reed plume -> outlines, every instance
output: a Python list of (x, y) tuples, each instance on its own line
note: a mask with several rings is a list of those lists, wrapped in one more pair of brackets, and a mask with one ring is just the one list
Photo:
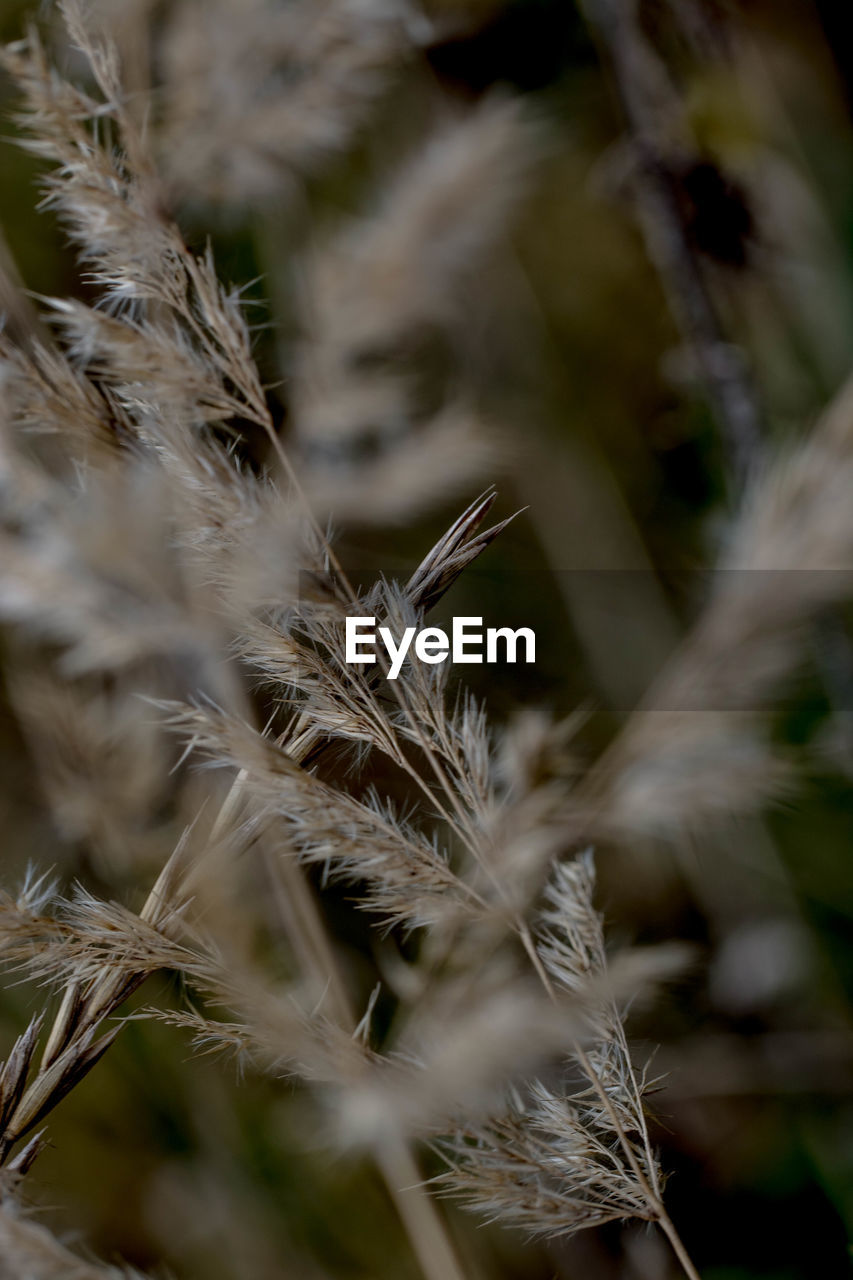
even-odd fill
[[(699, 1276), (668, 1213), (648, 1102), (653, 1080), (633, 1060), (625, 1025), (630, 1002), (686, 964), (677, 945), (607, 951), (589, 840), (626, 844), (760, 805), (788, 781), (760, 715), (772, 692), (797, 666), (802, 625), (826, 604), (847, 595), (847, 569), (850, 529), (839, 500), (815, 500), (848, 484), (849, 392), (796, 454), (770, 466), (749, 494), (704, 613), (643, 704), (591, 768), (575, 742), (583, 720), (530, 711), (499, 728), (475, 696), (456, 692), (447, 664), (357, 667), (344, 661), (346, 619), (373, 615), (394, 631), (418, 625), (511, 522), (483, 526), (497, 499), (492, 488), (465, 508), (409, 577), (363, 587), (344, 572), (328, 531), (331, 516), (350, 526), (402, 522), (466, 487), (497, 451), (464, 376), (465, 286), (499, 244), (524, 197), (540, 135), (512, 97), (495, 96), (421, 146), (374, 211), (314, 248), (303, 269), (301, 332), (291, 354), (290, 433), (256, 362), (241, 289), (221, 284), (211, 248), (191, 249), (171, 212), (181, 198), (260, 202), (346, 145), (414, 37), (401, 7), (374, 0), (241, 8), (218, 0), (210, 17), (187, 0), (174, 7), (156, 156), (122, 86), (117, 55), (73, 0), (60, 5), (71, 42), (86, 59), (87, 88), (58, 74), (35, 32), (6, 51), (3, 62), (21, 91), (28, 147), (49, 166), (44, 195), (78, 252), (86, 298), (44, 298), (35, 331), (0, 337), (4, 405), (0, 439), (0, 609), (19, 668), (9, 692), (61, 837), (86, 846), (89, 867), (121, 881), (120, 903), (102, 887), (55, 888), (40, 872), (0, 898), (0, 958), (56, 995), (15, 1039), (0, 1074), (0, 1263), (32, 1276), (126, 1274), (81, 1263), (17, 1208), (54, 1108), (96, 1068), (129, 1017), (155, 1019), (251, 1073), (300, 1082), (327, 1144), (374, 1159), (428, 1280), (457, 1280), (466, 1272), (434, 1194), (459, 1198), (479, 1214), (549, 1240), (629, 1218), (660, 1225), (685, 1275)], [(363, 915), (375, 953), (396, 940), (368, 995), (349, 979), (323, 907), (324, 891), (340, 884)], [(128, 1003), (155, 972), (179, 978), (182, 1002)], [(260, 86), (249, 99), (211, 90), (210, 80), (251, 90), (250, 65)], [(792, 571), (794, 589), (779, 595), (769, 572)], [(419, 1161), (437, 1152), (445, 1170), (427, 1179)], [(745, 590), (738, 572), (749, 569), (767, 589)]]

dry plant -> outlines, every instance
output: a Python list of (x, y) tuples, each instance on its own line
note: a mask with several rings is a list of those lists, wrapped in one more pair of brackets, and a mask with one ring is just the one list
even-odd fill
[[(280, 197), (348, 147), (405, 57), (407, 49), (407, 7), (392, 0), (323, 0), (283, 5), (264, 0), (235, 4), (230, 0), (202, 4), (195, 0), (179, 0), (164, 17), (162, 82), (157, 95), (157, 142), (163, 176), (172, 196), (254, 209)], [(124, 4), (102, 0), (98, 7), (107, 21), (121, 21)]]
[[(221, 41), (221, 58), (297, 58), (285, 123), (303, 122), (308, 134), (281, 127), (280, 109), (202, 95), (229, 119), (204, 122), (208, 151), (172, 144), (165, 182), (122, 92), (116, 56), (70, 0), (61, 6), (71, 39), (88, 61), (88, 89), (59, 76), (34, 33), (3, 56), (23, 95), (28, 146), (51, 165), (45, 194), (78, 249), (92, 301), (45, 299), (45, 329), (1, 340), (4, 401), (0, 457), (3, 560), (0, 605), (20, 667), (11, 694), (61, 830), (148, 893), (137, 912), (81, 888), (62, 894), (41, 873), (0, 899), (0, 953), (8, 965), (61, 993), (56, 1012), (38, 1014), (9, 1050), (0, 1078), (1, 1264), (33, 1277), (114, 1274), (77, 1261), (14, 1207), (54, 1106), (94, 1069), (121, 1030), (120, 1009), (151, 973), (180, 974), (192, 1002), (144, 1010), (256, 1072), (301, 1080), (322, 1105), (326, 1140), (370, 1153), (385, 1179), (424, 1275), (441, 1280), (465, 1274), (431, 1189), (535, 1236), (558, 1237), (618, 1219), (658, 1223), (688, 1277), (698, 1275), (668, 1215), (646, 1107), (651, 1080), (633, 1064), (622, 1015), (630, 998), (684, 963), (679, 947), (606, 953), (589, 839), (630, 840), (761, 803), (783, 777), (756, 719), (767, 690), (797, 662), (798, 624), (849, 586), (841, 575), (795, 577), (800, 590), (758, 598), (728, 574), (656, 690), (595, 768), (583, 772), (572, 748), (577, 725), (528, 712), (499, 732), (473, 699), (450, 689), (447, 667), (407, 663), (396, 682), (343, 661), (346, 617), (375, 614), (394, 629), (417, 624), (508, 523), (481, 528), (496, 498), (491, 490), (464, 511), (405, 583), (351, 584), (325, 534), (328, 519), (401, 520), (447, 493), (449, 456), (464, 485), (486, 453), (470, 405), (452, 380), (426, 407), (394, 356), (464, 325), (454, 287), (498, 238), (523, 192), (527, 126), (512, 100), (493, 100), (427, 145), (376, 212), (306, 267), (306, 332), (294, 360), (294, 466), (257, 367), (239, 293), (219, 284), (211, 251), (192, 252), (168, 212), (175, 182), (220, 182), (255, 199), (281, 165), (323, 158), (374, 92), (399, 31), (391, 5), (346, 3), (286, 8), (268, 40), (270, 5), (257, 3), (236, 32), (183, 3), (175, 11), (206, 75), (216, 63), (194, 37)], [(732, 541), (733, 569), (847, 565), (849, 524), (814, 497), (829, 484), (847, 486), (850, 407), (843, 399), (800, 452), (761, 480)], [(377, 934), (415, 939), (412, 960), (395, 953), (369, 1000), (351, 990), (313, 885), (348, 884)], [(268, 966), (249, 878), (250, 865), (262, 869), (282, 956)], [(193, 78), (166, 105), (176, 131), (198, 112)], [(160, 806), (171, 813), (141, 841), (130, 813)], [(416, 1144), (442, 1154), (446, 1171), (425, 1186)], [(117, 744), (128, 790), (101, 794)], [(340, 27), (366, 21), (369, 36), (353, 54)], [(365, 457), (363, 429), (380, 423), (385, 443)], [(748, 701), (730, 681), (755, 658)], [(387, 1030), (374, 1025), (379, 994), (394, 1006)], [(239, 119), (239, 142), (221, 167), (220, 146)], [(484, 210), (475, 194), (495, 173), (494, 198)], [(266, 457), (251, 455), (251, 430), (266, 439)], [(162, 868), (154, 864), (166, 837), (175, 845)]]
[(0, 1277), (4, 1280), (19, 1280), (22, 1276), (30, 1280), (55, 1280), (59, 1275), (69, 1280), (142, 1280), (141, 1273), (124, 1268), (108, 1267), (84, 1261), (65, 1247), (44, 1228), (30, 1220), (6, 1200), (0, 1207)]

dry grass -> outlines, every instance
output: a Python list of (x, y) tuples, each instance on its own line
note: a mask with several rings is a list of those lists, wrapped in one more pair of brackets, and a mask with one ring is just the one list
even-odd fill
[[(60, 827), (149, 891), (138, 912), (81, 889), (68, 897), (38, 879), (0, 899), (0, 952), (6, 962), (60, 993), (13, 1043), (0, 1079), (4, 1203), (0, 1215), (0, 1271), (35, 1277), (120, 1274), (79, 1262), (13, 1207), (55, 1105), (90, 1073), (122, 1030), (114, 1015), (152, 972), (179, 973), (193, 1003), (146, 1011), (255, 1071), (300, 1079), (321, 1100), (334, 1141), (370, 1152), (386, 1179), (425, 1275), (441, 1280), (464, 1273), (412, 1153), (425, 1141), (448, 1163), (434, 1190), (459, 1196), (480, 1214), (549, 1238), (632, 1217), (662, 1226), (686, 1275), (697, 1276), (663, 1204), (663, 1183), (646, 1114), (647, 1074), (632, 1062), (622, 1015), (631, 997), (684, 962), (677, 948), (606, 954), (589, 839), (623, 842), (758, 808), (786, 778), (759, 717), (771, 693), (797, 664), (802, 622), (850, 588), (845, 575), (811, 573), (849, 565), (850, 520), (826, 487), (848, 492), (850, 404), (845, 394), (797, 454), (769, 467), (745, 501), (724, 568), (796, 571), (792, 590), (745, 591), (738, 573), (725, 574), (693, 632), (609, 751), (587, 772), (571, 756), (575, 726), (530, 713), (498, 731), (481, 705), (450, 688), (447, 668), (408, 664), (394, 684), (342, 661), (345, 618), (376, 614), (394, 627), (418, 623), (508, 523), (481, 529), (495, 495), (473, 502), (404, 584), (383, 580), (364, 593), (344, 575), (325, 532), (330, 513), (345, 521), (402, 521), (478, 474), (492, 448), (462, 388), (453, 383), (424, 409), (404, 357), (465, 328), (456, 284), (498, 244), (525, 189), (532, 134), (515, 102), (497, 99), (443, 132), (409, 165), (375, 213), (311, 258), (305, 272), (303, 337), (294, 355), (292, 464), (255, 362), (239, 291), (221, 286), (210, 251), (192, 252), (167, 212), (179, 186), (251, 201), (278, 191), (279, 169), (318, 164), (356, 124), (407, 34), (385, 5), (346, 3), (239, 12), (231, 5), (200, 23), (195, 4), (176, 6), (160, 139), (169, 163), (159, 170), (123, 91), (116, 57), (69, 0), (62, 6), (71, 39), (87, 60), (88, 89), (60, 77), (34, 34), (4, 56), (21, 92), (30, 147), (50, 165), (45, 195), (76, 245), (92, 301), (45, 299), (43, 332), (1, 340), (5, 412), (0, 440), (3, 561), (0, 602), (20, 664), (12, 695)], [(356, 1003), (304, 869), (349, 886), (376, 935), (416, 936), (416, 958), (381, 976), (394, 1011), (387, 1031), (374, 1028), (375, 999)], [(258, 55), (296, 69), (280, 99), (243, 102), (198, 83), (209, 74), (247, 85), (240, 68)], [(245, 867), (263, 868), (285, 963), (264, 965)], [(133, 813), (164, 804), (172, 813), (135, 845)], [(361, 783), (366, 761), (381, 762), (389, 794)], [(260, 465), (244, 445), (251, 428), (268, 442)], [(365, 452), (363, 432), (385, 423), (377, 449)], [(150, 867), (168, 837), (176, 847), (161, 871)], [(355, 52), (345, 36), (348, 22), (363, 35)]]

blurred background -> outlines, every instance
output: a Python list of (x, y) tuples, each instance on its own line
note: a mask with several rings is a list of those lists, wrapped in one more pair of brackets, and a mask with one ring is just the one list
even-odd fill
[[(194, 247), (211, 238), (221, 276), (250, 286), (258, 358), (284, 435), (309, 458), (329, 455), (323, 424), (303, 438), (290, 389), (301, 357), (304, 277), (318, 248), (374, 209), (382, 187), (437, 123), (458, 118), (492, 95), (520, 95), (532, 121), (529, 162), (511, 231), (487, 261), (459, 279), (453, 322), (414, 327), (379, 362), (402, 362), (426, 405), (463, 382), (496, 445), (477, 483), (447, 458), (447, 493), (404, 524), (338, 520), (342, 557), (360, 578), (408, 573), (466, 501), (495, 481), (501, 516), (526, 508), (439, 609), (537, 630), (537, 666), (465, 671), (498, 722), (523, 705), (588, 710), (577, 748), (591, 761), (607, 746), (698, 612), (743, 487), (765, 458), (803, 438), (853, 366), (853, 52), (842, 4), (826, 0), (608, 0), (431, 0), (386, 38), (380, 22), (357, 54), (357, 93), (343, 94), (319, 160), (296, 126), (284, 145), (275, 100), (293, 86), (253, 19), (293, 5), (101, 0), (95, 9), (120, 46), (132, 106), (147, 113), (173, 210)], [(853, 980), (853, 804), (853, 666), (849, 615), (840, 611), (808, 637), (808, 658), (774, 710), (774, 735), (801, 755), (799, 784), (776, 811), (650, 851), (600, 851), (601, 902), (615, 942), (684, 938), (699, 945), (696, 968), (631, 1020), (638, 1053), (655, 1050), (657, 1132), (672, 1214), (705, 1280), (833, 1280), (849, 1274), (853, 1205), (853, 1049), (848, 998)], [(311, 1107), (297, 1086), (238, 1079), (227, 1062), (195, 1060), (178, 1032), (139, 1021), (59, 1110), (30, 1187), (54, 1230), (75, 1233), (100, 1255), (181, 1277), (407, 1277), (413, 1268), (386, 1194), (371, 1169), (316, 1148)], [(4, 877), (15, 878), (28, 860), (126, 901), (140, 880), (132, 858), (122, 867), (97, 856), (99, 814), (58, 817), (48, 759), (33, 749), (11, 690), (0, 687)], [(447, 1210), (472, 1277), (657, 1280), (673, 1273), (664, 1245), (641, 1228), (609, 1229), (545, 1247)], [(87, 286), (49, 213), (34, 217), (39, 164), (14, 145), (12, 87), (0, 81), (5, 135), (0, 154), (0, 209), (6, 270), (36, 294), (87, 296)], [(119, 761), (110, 795), (142, 864), (162, 816), (163, 790), (130, 787)], [(13, 1041), (40, 997), (12, 982), (0, 1002), (0, 1054)], [(365, 965), (370, 941), (342, 895), (329, 906), (353, 970)], [(33, 19), (51, 27), (48, 7), (0, 0), (0, 35), (15, 40)], [(112, 724), (113, 744), (139, 726)], [(324, 105), (305, 94), (305, 119)], [(11, 294), (0, 305), (16, 321)]]

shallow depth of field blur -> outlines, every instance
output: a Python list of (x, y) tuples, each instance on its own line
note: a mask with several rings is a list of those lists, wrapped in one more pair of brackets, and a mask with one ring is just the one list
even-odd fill
[[(174, 210), (191, 245), (211, 237), (221, 277), (251, 284), (257, 357), (287, 438), (288, 372), (297, 333), (301, 262), (318, 240), (364, 209), (433, 121), (452, 118), (489, 93), (520, 92), (535, 119), (525, 200), (499, 252), (462, 284), (468, 321), (461, 350), (427, 343), (393, 355), (417, 366), (426, 399), (444, 379), (464, 379), (500, 444), (478, 483), (457, 491), (448, 450), (448, 502), (383, 530), (340, 519), (337, 543), (355, 578), (409, 572), (465, 503), (494, 481), (500, 517), (525, 509), (442, 603), (440, 615), (482, 615), (487, 625), (533, 626), (538, 648), (536, 667), (467, 668), (461, 673), (500, 723), (522, 704), (588, 712), (576, 745), (587, 760), (604, 749), (700, 609), (740, 486), (729, 437), (678, 312), (679, 281), (663, 281), (639, 204), (621, 80), (591, 13), (608, 6), (567, 0), (431, 0), (414, 47), (389, 68), (354, 137), (305, 175), (240, 163), (240, 129), (173, 179)], [(654, 1105), (670, 1210), (705, 1280), (833, 1280), (849, 1275), (853, 1216), (853, 803), (853, 628), (843, 609), (813, 627), (801, 666), (774, 708), (773, 736), (799, 758), (795, 784), (761, 817), (720, 823), (681, 841), (599, 851), (600, 898), (613, 942), (685, 939), (696, 945), (691, 969), (636, 1011), (629, 1032), (662, 1077)], [(761, 421), (751, 465), (801, 439), (853, 368), (853, 50), (837, 0), (648, 0), (640, 5), (642, 34), (666, 75), (673, 156), (681, 158), (678, 215), (691, 263), (698, 266), (725, 339), (750, 372)], [(415, 1276), (414, 1267), (385, 1191), (371, 1168), (317, 1144), (317, 1119), (297, 1086), (242, 1078), (226, 1060), (195, 1057), (179, 1030), (138, 1020), (49, 1122), (51, 1143), (27, 1187), (56, 1233), (70, 1233), (98, 1255), (189, 1280)], [(124, 777), (133, 854), (115, 866), (88, 843), (91, 823), (58, 823), (14, 703), (0, 675), (0, 811), (7, 885), (31, 862), (135, 905), (148, 842), (156, 842), (164, 797)], [(447, 1208), (469, 1275), (497, 1280), (663, 1280), (674, 1271), (663, 1245), (640, 1226), (583, 1233), (567, 1244), (541, 1245)], [(129, 92), (160, 106), (172, 90), (178, 34), (198, 58), (227, 55), (210, 31), (240, 0), (208, 7), (179, 0), (101, 0), (96, 8), (120, 45)], [(10, 259), (35, 295), (87, 294), (51, 214), (35, 215), (39, 164), (13, 144), (12, 87), (0, 81), (5, 140), (0, 145), (0, 223)], [(363, 983), (373, 943), (342, 889), (326, 899), (348, 969)], [(0, 998), (0, 1059), (41, 998), (30, 986), (8, 982)], [(0, 36), (17, 39), (32, 18), (50, 27), (45, 7), (0, 0)], [(228, 90), (193, 64), (201, 94)], [(216, 103), (200, 102), (199, 120), (217, 122)]]

